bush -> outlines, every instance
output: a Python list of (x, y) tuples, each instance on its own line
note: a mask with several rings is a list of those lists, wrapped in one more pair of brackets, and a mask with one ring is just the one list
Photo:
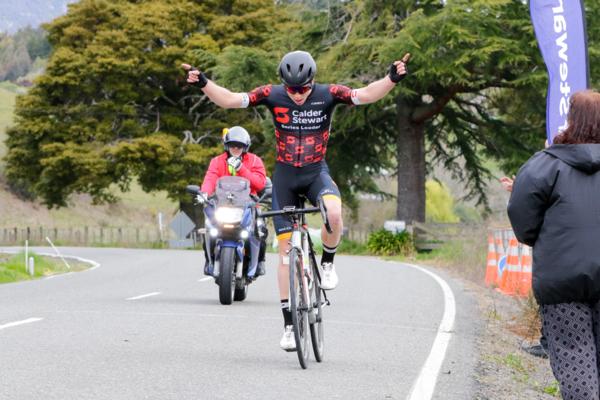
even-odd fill
[(456, 223), (460, 221), (458, 217), (454, 212), (454, 200), (448, 188), (443, 184), (436, 181), (428, 180), (426, 183), (426, 211), (427, 221), (443, 223)]
[(370, 234), (367, 243), (367, 247), (370, 252), (377, 255), (401, 255), (408, 256), (414, 254), (414, 243), (412, 235), (406, 231), (399, 233), (394, 233), (381, 229)]

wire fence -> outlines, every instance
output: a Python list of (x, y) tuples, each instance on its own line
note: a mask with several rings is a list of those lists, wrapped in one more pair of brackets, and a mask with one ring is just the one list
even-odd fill
[(87, 226), (83, 227), (60, 228), (56, 227), (20, 227), (0, 228), (0, 245), (21, 245), (26, 240), (33, 245), (48, 245), (47, 238), (58, 245), (79, 246), (112, 246), (151, 247), (160, 246), (169, 240), (175, 238), (174, 233), (167, 229), (162, 230), (146, 228), (126, 227), (94, 227)]

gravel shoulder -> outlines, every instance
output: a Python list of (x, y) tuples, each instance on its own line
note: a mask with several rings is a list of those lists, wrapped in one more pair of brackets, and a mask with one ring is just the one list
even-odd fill
[(547, 400), (560, 398), (558, 386), (550, 367), (548, 359), (532, 356), (521, 348), (539, 340), (539, 326), (534, 315), (530, 311), (533, 307), (526, 304), (527, 300), (517, 299), (503, 295), (496, 291), (469, 281), (463, 281), (466, 286), (475, 293), (479, 304), (479, 315), (483, 322), (478, 343), (480, 357), (475, 378), (479, 384), (475, 400), (513, 400), (517, 399), (538, 400)]

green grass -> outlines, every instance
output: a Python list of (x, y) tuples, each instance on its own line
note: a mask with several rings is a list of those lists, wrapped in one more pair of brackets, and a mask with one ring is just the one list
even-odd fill
[[(527, 369), (524, 364), (524, 362), (520, 355), (513, 353), (508, 354), (491, 356), (490, 358), (495, 364), (502, 365), (512, 370), (514, 379), (519, 382), (526, 385), (531, 385), (535, 386), (534, 382), (530, 382), (530, 377)], [(538, 388), (539, 391), (542, 388)]]
[(544, 393), (549, 394), (555, 397), (559, 398), (560, 396), (560, 389), (559, 385), (557, 381), (555, 381), (549, 385), (544, 387), (542, 390)]
[(48, 276), (62, 273), (80, 271), (89, 268), (87, 264), (66, 260), (71, 267), (70, 269), (59, 259), (37, 255), (29, 252), (29, 256), (34, 258), (35, 272), (34, 276), (30, 276), (25, 270), (25, 257), (23, 252), (15, 255), (0, 254), (0, 283), (5, 283), (42, 278)]
[(138, 182), (133, 182), (130, 187), (129, 191), (124, 193), (116, 189), (112, 191), (119, 197), (121, 203), (126, 206), (137, 207), (143, 204), (143, 208), (154, 213), (161, 211), (165, 213), (169, 212), (174, 213), (179, 209), (179, 204), (171, 199), (168, 198), (166, 191), (149, 193), (145, 193)]

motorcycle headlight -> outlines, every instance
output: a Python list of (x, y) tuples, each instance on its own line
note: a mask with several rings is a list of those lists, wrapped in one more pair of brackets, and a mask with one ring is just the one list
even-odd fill
[(243, 213), (243, 209), (239, 208), (225, 207), (221, 207), (216, 210), (215, 215), (216, 220), (221, 223), (229, 223), (231, 224), (240, 222), (242, 218)]

